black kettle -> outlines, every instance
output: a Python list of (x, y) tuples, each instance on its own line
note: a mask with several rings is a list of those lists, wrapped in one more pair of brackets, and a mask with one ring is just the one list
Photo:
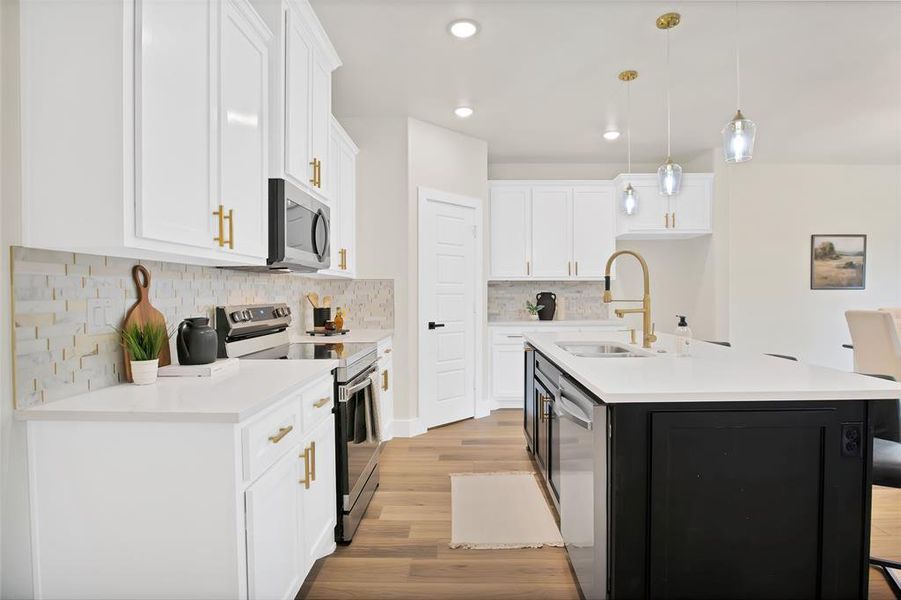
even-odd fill
[(186, 318), (179, 326), (177, 332), (177, 352), (180, 365), (201, 365), (213, 363), (217, 359), (218, 341), (218, 336), (216, 332), (209, 324), (209, 318), (203, 317)]
[(556, 295), (552, 292), (541, 292), (536, 295), (536, 305), (543, 307), (538, 312), (539, 319), (543, 321), (548, 321), (553, 320), (556, 308)]

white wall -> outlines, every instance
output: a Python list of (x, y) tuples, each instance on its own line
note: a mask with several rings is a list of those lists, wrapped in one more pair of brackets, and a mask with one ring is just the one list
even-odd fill
[(395, 389), (395, 412), (399, 433), (417, 430), (418, 404), (418, 186), (487, 199), (487, 144), (483, 141), (413, 119), (399, 118), (339, 118), (341, 122), (360, 149), (357, 165), (357, 234), (358, 276), (362, 278), (389, 278), (395, 281), (394, 367), (397, 374)]
[[(408, 256), (409, 291), (409, 305), (412, 309), (407, 313), (395, 313), (396, 322), (407, 316), (409, 324), (408, 346), (413, 357), (419, 357), (418, 333), (427, 317), (418, 315), (418, 187), (424, 187), (480, 199), (484, 207), (488, 197), (488, 171), (487, 142), (421, 121), (410, 119), (408, 124), (409, 136), (409, 238), (410, 244)], [(419, 415), (415, 392), (418, 388), (418, 369), (411, 369), (408, 374), (413, 398), (408, 403), (411, 417)], [(481, 286), (481, 307), (487, 306), (487, 286)], [(483, 259), (487, 262), (487, 236), (483, 236)], [(483, 210), (483, 232), (487, 230), (488, 210)], [(487, 327), (487, 312), (483, 308), (482, 331)]]
[[(718, 205), (728, 199), (730, 214), (729, 258), (731, 273), (729, 288), (731, 338), (734, 345), (756, 351), (791, 354), (807, 361), (848, 370), (852, 365), (851, 353), (840, 346), (850, 340), (843, 313), (849, 309), (900, 305), (899, 284), (901, 241), (899, 234), (899, 181), (898, 166), (784, 165), (748, 164), (728, 168), (727, 198), (717, 197)], [(831, 233), (868, 234), (866, 291), (810, 290), (810, 235)]]
[(18, 0), (4, 0), (0, 5), (0, 79), (3, 83), (0, 93), (0, 195), (0, 205), (0, 598), (32, 598), (31, 557), (24, 424), (13, 419), (11, 326), (9, 246), (20, 242), (20, 178), (18, 78)]

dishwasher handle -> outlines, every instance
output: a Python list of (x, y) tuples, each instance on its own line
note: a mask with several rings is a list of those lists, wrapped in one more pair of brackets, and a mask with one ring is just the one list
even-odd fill
[(564, 396), (564, 390), (559, 388), (558, 396), (555, 403), (555, 411), (560, 416), (564, 417), (587, 430), (592, 430), (593, 424), (591, 417), (583, 412), (579, 406)]

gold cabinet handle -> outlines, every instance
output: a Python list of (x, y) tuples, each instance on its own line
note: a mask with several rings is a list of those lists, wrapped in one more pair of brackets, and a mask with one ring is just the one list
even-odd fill
[(303, 458), (304, 462), (304, 479), (299, 480), (299, 483), (304, 485), (304, 489), (309, 489), (311, 481), (311, 476), (310, 467), (311, 463), (310, 452), (310, 447), (304, 449), (303, 454), (299, 455), (299, 458)]
[(283, 440), (293, 429), (293, 426), (289, 425), (284, 427), (279, 428), (278, 432), (268, 438), (270, 442), (276, 444)]
[(324, 397), (320, 399), (313, 403), (314, 408), (320, 408), (328, 404), (331, 399), (330, 397)]
[(527, 276), (531, 274), (530, 261), (526, 261), (527, 272)]
[(571, 261), (568, 261), (568, 275), (571, 276), (572, 276), (572, 265)]
[(578, 276), (579, 274), (579, 265), (578, 261), (575, 261), (575, 275)]
[(669, 212), (665, 213), (665, 228), (670, 228), (669, 213), (667, 213)]
[(229, 209), (228, 214), (223, 218), (228, 221), (228, 227), (229, 233), (228, 244), (230, 249), (234, 249), (234, 209)]
[(547, 420), (547, 416), (545, 410), (549, 397), (539, 393), (539, 418), (540, 422), (544, 422)]
[(672, 228), (676, 228), (676, 214), (674, 211), (671, 215), (671, 218)]
[(224, 223), (225, 215), (224, 206), (220, 204), (217, 210), (212, 213), (213, 215), (218, 217), (218, 237), (214, 237), (214, 241), (218, 242), (219, 248), (224, 247), (226, 241), (224, 235)]
[(388, 391), (389, 387), (389, 373), (387, 370), (383, 371), (383, 379), (382, 388), (384, 391)]
[(340, 261), (339, 262), (339, 268), (343, 270), (347, 270), (347, 248), (343, 248), (339, 250)]
[(321, 188), (321, 162), (318, 158), (313, 158), (313, 160), (309, 163), (312, 168), (312, 179), (309, 180), (314, 187)]
[(316, 481), (316, 445), (315, 441), (311, 441), (309, 452), (312, 459), (312, 465), (310, 473), (310, 477), (311, 481)]

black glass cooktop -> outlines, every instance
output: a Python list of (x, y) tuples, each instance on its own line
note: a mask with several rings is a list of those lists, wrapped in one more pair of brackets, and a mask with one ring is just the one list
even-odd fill
[(326, 359), (347, 361), (352, 362), (357, 357), (376, 350), (376, 344), (356, 343), (315, 343), (299, 343), (287, 344), (241, 357), (247, 359), (274, 359), (303, 360)]

